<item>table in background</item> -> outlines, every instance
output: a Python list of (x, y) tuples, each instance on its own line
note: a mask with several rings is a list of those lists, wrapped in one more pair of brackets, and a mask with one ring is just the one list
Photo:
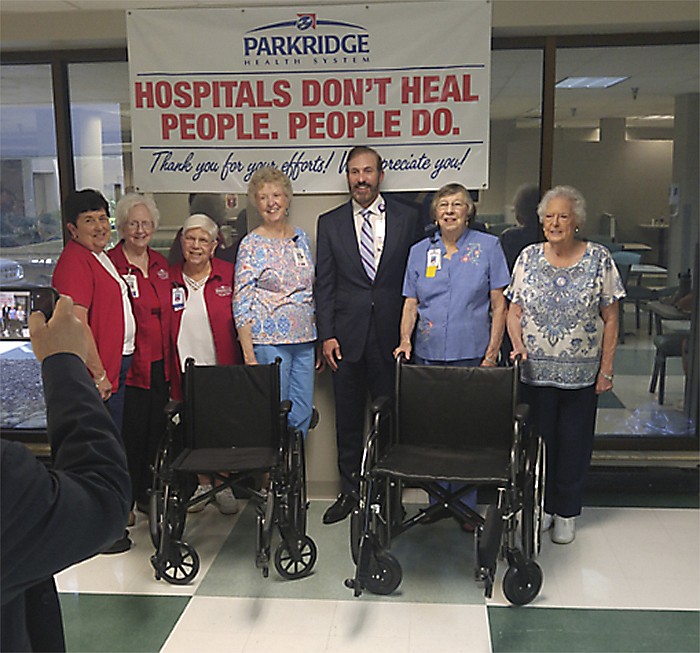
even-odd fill
[(658, 254), (657, 263), (662, 266), (666, 264), (665, 247), (665, 237), (666, 231), (669, 227), (669, 225), (665, 223), (661, 224), (641, 223), (638, 227), (653, 232), (658, 241)]

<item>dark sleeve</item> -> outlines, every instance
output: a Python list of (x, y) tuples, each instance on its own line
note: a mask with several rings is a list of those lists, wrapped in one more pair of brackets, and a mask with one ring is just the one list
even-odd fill
[(48, 471), (22, 444), (3, 440), (1, 444), (0, 513), (0, 538), (2, 605), (6, 604), (27, 588), (76, 562), (86, 559), (122, 535), (130, 501), (130, 486), (125, 454), (120, 443), (117, 430), (81, 360), (76, 355), (64, 353), (51, 356), (43, 362), (42, 370), (47, 410), (47, 430), (52, 449), (53, 467)]
[(318, 338), (320, 342), (335, 336), (335, 321), (334, 317), (337, 275), (336, 264), (328, 232), (328, 216), (321, 216), (318, 221), (317, 232), (316, 277), (314, 291), (316, 307)]

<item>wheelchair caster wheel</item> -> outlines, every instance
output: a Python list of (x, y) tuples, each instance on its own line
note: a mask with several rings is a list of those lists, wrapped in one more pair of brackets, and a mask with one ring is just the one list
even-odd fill
[(285, 579), (291, 580), (300, 578), (310, 573), (317, 559), (317, 548), (315, 542), (308, 536), (302, 536), (298, 542), (298, 555), (295, 557), (291, 551), (289, 545), (285, 540), (281, 542), (275, 551), (274, 560), (275, 567), (279, 574)]
[(194, 548), (185, 542), (174, 541), (171, 546), (168, 552), (168, 557), (160, 571), (163, 578), (171, 584), (178, 585), (185, 585), (195, 578), (199, 570), (200, 564), (200, 559)]
[(503, 592), (508, 601), (515, 605), (525, 605), (531, 602), (539, 593), (541, 589), (543, 580), (543, 574), (541, 569), (537, 563), (530, 561), (521, 566), (510, 566), (503, 579)]
[(370, 562), (370, 574), (366, 580), (365, 585), (368, 591), (378, 595), (389, 595), (397, 589), (402, 580), (402, 570), (400, 564), (393, 555), (387, 552), (378, 552), (373, 555)]

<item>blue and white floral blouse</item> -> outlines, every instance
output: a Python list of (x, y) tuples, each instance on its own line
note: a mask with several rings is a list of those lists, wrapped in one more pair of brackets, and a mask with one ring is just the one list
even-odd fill
[(597, 243), (588, 242), (583, 257), (571, 267), (555, 267), (547, 261), (544, 255), (544, 243), (531, 244), (522, 251), (515, 263), (511, 282), (504, 292), (507, 298), (522, 308), (522, 339), (529, 356), (522, 368), (522, 382), (537, 386), (552, 386), (564, 389), (578, 389), (594, 384), (599, 369), (603, 329), (603, 324), (600, 309), (626, 296), (623, 283), (608, 250)]
[(241, 242), (236, 259), (235, 284), (233, 303), (234, 318), (237, 328), (250, 322), (253, 344), (297, 344), (316, 340), (315, 309), (313, 296), (314, 266), (311, 254), (309, 237), (301, 229), (295, 228), (294, 238), (272, 239), (253, 233), (248, 234)]

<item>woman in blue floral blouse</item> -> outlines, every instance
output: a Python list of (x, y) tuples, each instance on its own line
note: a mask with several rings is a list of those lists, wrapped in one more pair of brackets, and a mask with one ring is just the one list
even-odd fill
[(525, 385), (525, 397), (531, 405), (533, 422), (546, 443), (545, 519), (543, 529), (553, 526), (552, 541), (567, 545), (575, 537), (575, 517), (580, 514), (583, 488), (592, 452), (598, 394), (613, 389), (613, 362), (618, 334), (618, 301), (626, 295), (621, 279), (608, 250), (601, 245), (576, 239), (576, 234), (585, 221), (585, 201), (579, 191), (569, 186), (557, 186), (545, 194), (537, 209), (546, 241), (525, 247), (516, 261), (511, 282), (504, 294), (511, 302), (506, 325), (514, 348), (511, 356), (522, 355), (522, 380)]
[(281, 358), (281, 398), (293, 401), (288, 424), (307, 434), (312, 414), (316, 331), (313, 293), (314, 267), (307, 234), (287, 223), (293, 187), (287, 175), (273, 167), (263, 167), (254, 173), (248, 185), (248, 199), (261, 216), (262, 223), (242, 240), (237, 256), (233, 305), (234, 315), (245, 363), (249, 365), (272, 363), (277, 357)]

